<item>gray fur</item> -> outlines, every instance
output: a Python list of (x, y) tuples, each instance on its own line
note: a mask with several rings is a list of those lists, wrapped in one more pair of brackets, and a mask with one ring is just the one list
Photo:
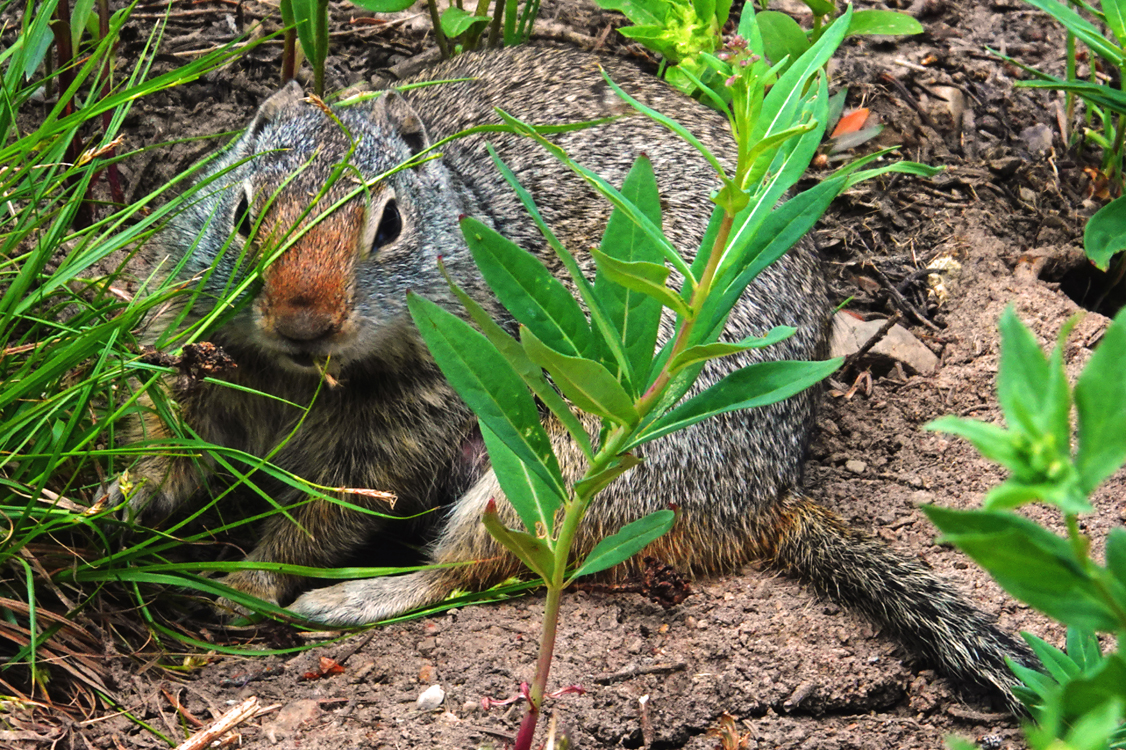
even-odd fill
[[(459, 312), (436, 266), (439, 256), (459, 283), (494, 310), (456, 225), (461, 214), (476, 216), (540, 257), (561, 276), (539, 233), (488, 158), (482, 136), (443, 146), (443, 159), (400, 172), (328, 217), (266, 272), (264, 290), (211, 338), (239, 362), (228, 380), (302, 404), (310, 403), (320, 378), (311, 361), (329, 357), (328, 372), (340, 385), (322, 389), (300, 428), (272, 461), (321, 485), (386, 489), (400, 496), (395, 515), (444, 508), (433, 520), (433, 561), (481, 560), (470, 566), (339, 584), (302, 593), (304, 581), (267, 572), (235, 573), (226, 583), (328, 624), (360, 624), (440, 600), (455, 588), (488, 586), (519, 571), (519, 565), (494, 543), (478, 520), (486, 502), (503, 496), (480, 451), (472, 416), (437, 371), (405, 312), (405, 294), (411, 288)], [(923, 567), (854, 532), (798, 494), (816, 396), (808, 391), (781, 404), (720, 416), (645, 447), (645, 462), (616, 482), (595, 502), (578, 541), (581, 550), (630, 521), (675, 502), (683, 514), (675, 530), (650, 548), (689, 574), (731, 570), (753, 559), (795, 573), (887, 626), (949, 673), (1009, 692), (1004, 656), (1027, 657), (1022, 644), (1001, 633)], [(716, 177), (696, 151), (661, 127), (625, 108), (597, 73), (599, 63), (631, 94), (687, 126), (712, 149), (730, 160), (733, 146), (723, 118), (618, 60), (563, 50), (522, 48), (485, 56), (467, 54), (428, 73), (426, 79), (473, 77), (473, 81), (425, 88), (333, 112), (357, 140), (353, 168), (368, 181), (440, 137), (496, 118), (496, 105), (527, 121), (543, 124), (628, 114), (612, 124), (553, 137), (575, 157), (618, 185), (641, 151), (651, 158), (661, 186), (666, 235), (684, 252), (698, 246), (709, 216)], [(205, 288), (216, 295), (237, 272), (238, 237), (229, 253), (219, 252), (235, 225), (236, 206), (249, 188), (257, 217), (270, 203), (260, 236), (305, 223), (300, 215), (349, 146), (343, 130), (290, 85), (265, 103), (247, 133), (210, 168), (210, 175), (238, 163), (195, 208), (182, 214), (158, 242), (175, 259), (187, 254), (184, 278), (208, 275)], [(825, 353), (829, 304), (816, 255), (803, 245), (760, 275), (732, 313), (726, 337), (735, 340), (786, 324), (799, 332), (782, 344), (715, 362), (705, 369), (700, 388), (755, 360), (821, 358)], [(535, 197), (544, 216), (566, 246), (579, 253), (598, 243), (610, 207), (534, 142), (512, 135), (488, 134), (489, 139)], [(209, 384), (178, 395), (189, 424), (206, 439), (262, 457), (293, 431), (301, 412), (277, 402)], [(269, 521), (249, 558), (329, 567), (362, 546), (382, 521), (316, 502), (293, 512), (308, 534), (278, 515)], [(149, 479), (134, 503), (165, 514), (197, 494), (212, 468), (185, 460), (151, 457), (136, 470)], [(371, 238), (391, 198), (401, 213), (402, 233), (387, 245), (369, 253)], [(546, 421), (566, 475), (578, 477), (585, 462), (562, 428)], [(318, 207), (323, 209), (355, 185), (347, 171)], [(303, 499), (287, 488), (268, 485), (283, 506)], [(202, 300), (189, 313), (194, 320), (209, 310)], [(507, 504), (501, 503), (511, 525), (518, 523)]]

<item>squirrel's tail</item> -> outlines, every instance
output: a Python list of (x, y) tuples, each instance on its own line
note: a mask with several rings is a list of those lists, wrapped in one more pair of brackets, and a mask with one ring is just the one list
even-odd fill
[(883, 543), (847, 526), (831, 512), (800, 495), (790, 493), (776, 507), (777, 516), (768, 526), (776, 532), (772, 540), (763, 539), (762, 555), (768, 563), (813, 584), (822, 593), (845, 606), (855, 608), (899, 638), (915, 652), (932, 661), (938, 669), (957, 683), (970, 682), (1000, 693), (1012, 711), (1022, 710), (1010, 689), (1017, 681), (1005, 663), (1006, 657), (1033, 667), (1039, 663), (1025, 643), (999, 630), (987, 617), (967, 603), (951, 586), (919, 562), (897, 554)]

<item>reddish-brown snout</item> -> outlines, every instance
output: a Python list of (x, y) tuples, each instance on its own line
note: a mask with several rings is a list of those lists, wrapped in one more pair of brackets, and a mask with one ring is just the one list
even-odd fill
[[(303, 234), (268, 267), (263, 275), (264, 286), (258, 300), (262, 324), (265, 330), (294, 343), (309, 344), (333, 338), (345, 327), (352, 311), (354, 266), (363, 219), (363, 210), (358, 206), (344, 206), (306, 229)], [(280, 219), (275, 225), (286, 226)], [(278, 232), (271, 232), (270, 237), (278, 236)]]

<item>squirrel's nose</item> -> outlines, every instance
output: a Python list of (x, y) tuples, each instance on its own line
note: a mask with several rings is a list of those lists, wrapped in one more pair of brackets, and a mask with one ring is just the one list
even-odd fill
[(338, 331), (340, 327), (331, 314), (313, 308), (305, 307), (299, 307), (277, 317), (274, 322), (274, 328), (277, 334), (292, 341), (309, 342), (329, 337)]

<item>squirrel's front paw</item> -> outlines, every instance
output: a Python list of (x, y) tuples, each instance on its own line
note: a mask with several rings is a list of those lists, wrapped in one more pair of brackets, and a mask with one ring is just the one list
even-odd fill
[(177, 499), (171, 496), (158, 484), (144, 477), (136, 478), (130, 476), (129, 472), (124, 472), (107, 488), (108, 504), (121, 507), (118, 512), (120, 517), (132, 523), (143, 523), (149, 525), (170, 515), (180, 503)]
[(450, 593), (451, 585), (441, 569), (431, 569), (405, 575), (352, 580), (305, 592), (287, 607), (289, 611), (318, 623), (335, 626), (358, 626), (383, 620), (440, 601)]

